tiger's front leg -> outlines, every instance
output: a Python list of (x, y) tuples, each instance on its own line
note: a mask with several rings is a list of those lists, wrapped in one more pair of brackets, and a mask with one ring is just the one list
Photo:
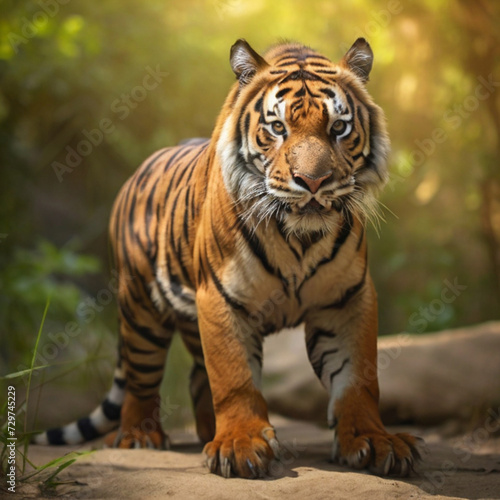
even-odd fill
[(216, 421), (216, 431), (214, 440), (206, 444), (204, 451), (210, 471), (226, 477), (233, 475), (245, 478), (255, 478), (264, 476), (273, 457), (277, 456), (279, 449), (274, 430), (269, 422), (266, 402), (254, 383), (247, 350), (245, 346), (245, 336), (242, 322), (244, 318), (239, 313), (237, 304), (232, 304), (212, 282), (198, 290), (197, 295), (198, 318), (206, 366), (211, 388)]
[(383, 426), (378, 409), (379, 393), (377, 373), (377, 307), (376, 292), (368, 274), (363, 288), (345, 304), (334, 304), (313, 313), (306, 321), (306, 338), (308, 355), (315, 372), (329, 393), (328, 422), (335, 432), (332, 454), (332, 458), (340, 463), (358, 469), (369, 468), (373, 473), (383, 475), (394, 474), (404, 476), (408, 475), (419, 455), (417, 447), (418, 438), (405, 433), (393, 435), (388, 433)]

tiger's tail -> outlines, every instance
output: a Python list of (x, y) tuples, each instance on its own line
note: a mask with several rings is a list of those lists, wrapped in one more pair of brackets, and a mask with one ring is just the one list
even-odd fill
[(125, 388), (126, 382), (123, 370), (119, 366), (115, 369), (112, 387), (101, 404), (93, 410), (91, 414), (76, 421), (62, 427), (53, 428), (36, 435), (32, 436), (32, 443), (43, 445), (67, 445), (80, 444), (97, 438), (106, 434), (119, 426), (121, 410), (125, 394)]

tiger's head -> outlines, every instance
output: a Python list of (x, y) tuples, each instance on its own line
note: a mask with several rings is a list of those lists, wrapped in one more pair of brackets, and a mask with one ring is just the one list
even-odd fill
[(308, 47), (297, 44), (279, 44), (260, 57), (245, 40), (238, 40), (231, 49), (230, 62), (238, 81), (228, 96), (216, 130), (217, 151), (226, 188), (240, 211), (240, 217), (256, 226), (275, 217), (289, 234), (302, 235), (313, 232), (327, 232), (337, 228), (339, 213), (349, 212), (364, 221), (375, 212), (375, 192), (384, 185), (388, 177), (386, 162), (390, 147), (383, 112), (372, 100), (365, 87), (372, 66), (373, 54), (369, 44), (360, 37), (337, 65)]

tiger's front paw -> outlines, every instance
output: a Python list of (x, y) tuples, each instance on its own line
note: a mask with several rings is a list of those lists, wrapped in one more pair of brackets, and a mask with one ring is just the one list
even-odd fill
[(268, 466), (271, 460), (279, 455), (279, 444), (276, 438), (274, 430), (267, 422), (258, 421), (252, 425), (247, 424), (241, 425), (235, 425), (217, 433), (213, 441), (206, 444), (204, 451), (206, 458), (206, 463), (210, 471), (228, 478), (232, 476), (252, 479), (262, 477), (267, 473)]
[(379, 475), (398, 475), (405, 478), (413, 468), (416, 461), (420, 459), (419, 447), (424, 441), (406, 433), (391, 434), (379, 429), (359, 434), (355, 429), (351, 428), (348, 433), (340, 429), (336, 432), (332, 452), (332, 460), (356, 469), (368, 468), (373, 473)]

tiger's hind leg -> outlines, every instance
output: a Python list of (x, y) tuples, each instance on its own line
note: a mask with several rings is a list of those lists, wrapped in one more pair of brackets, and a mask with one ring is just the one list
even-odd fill
[(192, 400), (195, 417), (197, 433), (200, 441), (204, 444), (214, 439), (215, 433), (215, 415), (213, 407), (212, 396), (208, 376), (205, 365), (198, 326), (194, 323), (180, 325), (182, 338), (186, 347), (193, 357), (194, 363), (190, 375), (190, 385), (189, 387)]
[(120, 357), (126, 380), (126, 387), (119, 429), (106, 437), (106, 444), (113, 447), (124, 448), (149, 448), (164, 449), (168, 448), (168, 439), (161, 426), (162, 417), (159, 390), (163, 376), (166, 358), (173, 334), (173, 326), (166, 322), (162, 324), (145, 311), (140, 308), (133, 314), (126, 304), (121, 304), (120, 311)]

